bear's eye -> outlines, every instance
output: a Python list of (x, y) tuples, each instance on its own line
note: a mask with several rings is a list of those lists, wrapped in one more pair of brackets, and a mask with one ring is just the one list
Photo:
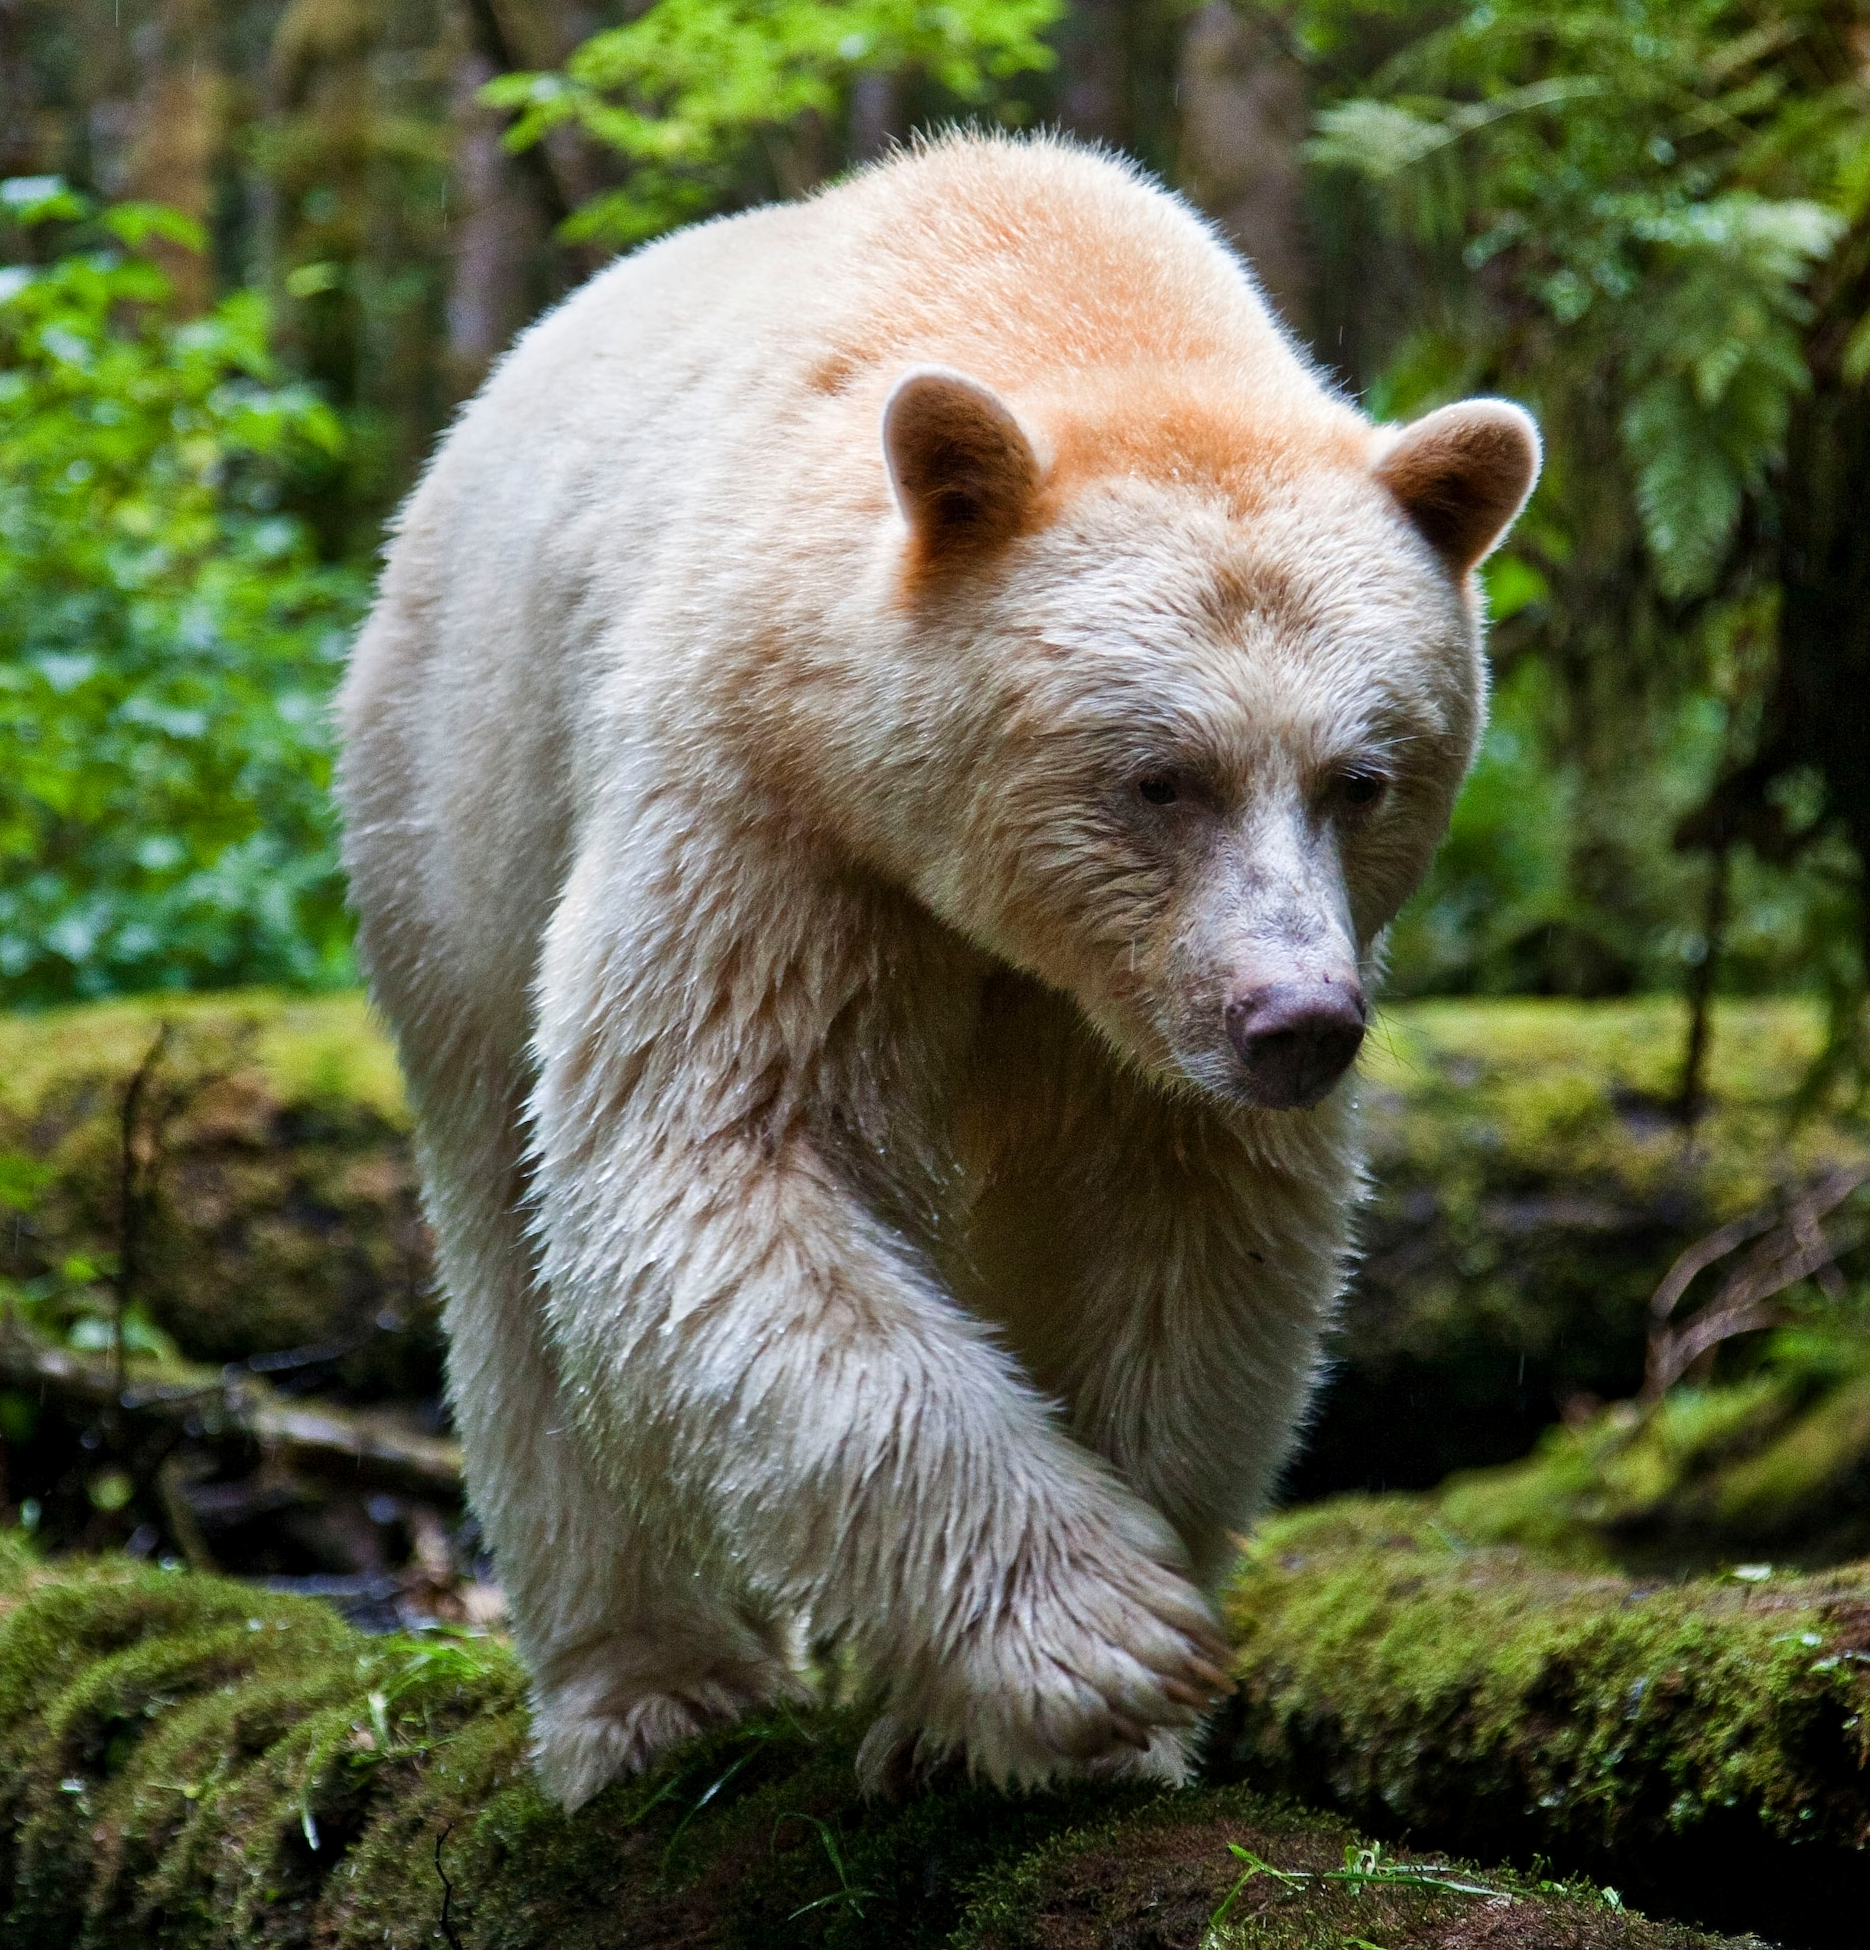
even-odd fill
[(1179, 795), (1173, 779), (1159, 775), (1152, 775), (1139, 781), (1137, 788), (1140, 795), (1147, 803), (1157, 806), (1166, 806), (1175, 803)]
[(1340, 805), (1354, 812), (1368, 812), (1381, 802), (1389, 790), (1390, 781), (1385, 775), (1374, 770), (1354, 768), (1339, 774), (1334, 783), (1333, 794)]

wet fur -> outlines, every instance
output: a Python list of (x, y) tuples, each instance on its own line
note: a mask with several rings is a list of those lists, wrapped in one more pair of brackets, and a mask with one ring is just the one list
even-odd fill
[[(948, 1754), (1009, 1784), (1085, 1769), (1180, 1776), (1219, 1648), (1207, 1591), (1285, 1456), (1341, 1279), (1361, 1165), (1348, 1083), (1310, 1112), (1259, 1112), (1241, 1097), (1219, 1016), (1232, 987), (1270, 968), (1373, 969), (1381, 930), (1422, 873), (1478, 736), (1484, 688), (1470, 566), (1523, 498), (1524, 447), (1467, 463), (1460, 433), (1419, 454), (1324, 389), (1280, 334), (1240, 266), (1185, 208), (1110, 161), (1060, 144), (962, 139), (903, 156), (815, 199), (683, 232), (612, 267), (526, 334), (449, 436), (405, 513), (342, 700), (347, 851), (370, 978), (407, 1070), (448, 1304), (452, 1401), (534, 1691), (539, 1765), (568, 1805), (692, 1731), (797, 1690), (807, 1640), (841, 1644), (885, 1702), (863, 1764), (876, 1781)], [(1393, 779), (1381, 815), (1352, 830), (1320, 795), (1348, 756), (1376, 752)], [(884, 443), (883, 414), (906, 372), (962, 373), (989, 404), (933, 386)], [(1169, 762), (1187, 786), (1173, 819), (1138, 809), (1136, 773)]]

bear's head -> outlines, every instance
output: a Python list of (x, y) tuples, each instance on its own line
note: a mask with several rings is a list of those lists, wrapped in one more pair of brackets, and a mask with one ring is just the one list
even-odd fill
[(889, 725), (888, 755), (871, 750), (888, 790), (871, 802), (895, 870), (934, 912), (994, 954), (1072, 996), (1109, 1044), (1154, 1075), (1237, 1106), (1310, 1107), (1340, 1079), (1362, 1043), (1384, 930), (1424, 875), (1474, 751), (1485, 710), (1480, 601), (1473, 572), (1520, 511), (1539, 469), (1538, 434), (1523, 410), (1500, 400), (1469, 400), (1400, 428), (1378, 427), (1322, 393), (1222, 412), (1180, 383), (1127, 376), (1102, 406), (1082, 378), (1065, 400), (1005, 399), (965, 374), (920, 367), (897, 380), (883, 415), (883, 448), (896, 506), (888, 565), (904, 638), (876, 719)]

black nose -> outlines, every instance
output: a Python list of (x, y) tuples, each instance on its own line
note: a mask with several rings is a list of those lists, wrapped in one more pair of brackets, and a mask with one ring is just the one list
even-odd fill
[(1268, 1108), (1310, 1107), (1321, 1099), (1355, 1059), (1365, 1033), (1366, 1007), (1361, 989), (1353, 982), (1321, 980), (1272, 984), (1237, 995), (1225, 1009), (1226, 1031), (1245, 1071), (1254, 1102)]

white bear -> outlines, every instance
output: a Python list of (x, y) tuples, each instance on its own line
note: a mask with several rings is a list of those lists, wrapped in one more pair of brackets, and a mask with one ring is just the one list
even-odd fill
[(1517, 406), (1477, 400), (1381, 428), (1320, 383), (1203, 222), (1119, 163), (1063, 143), (957, 136), (897, 157), (814, 198), (677, 233), (610, 268), (527, 333), (450, 433), (405, 511), (343, 694), (342, 794), (363, 957), (407, 1071), (449, 1312), (452, 1403), (534, 1691), (538, 1765), (568, 1807), (695, 1730), (794, 1692), (826, 1648), (877, 1689), (880, 1716), (859, 1760), (872, 1783), (948, 1758), (1005, 1785), (1124, 1770), (1179, 1780), (1228, 1656), (1207, 1595), (1285, 1455), (1341, 1279), (1361, 1164), (1348, 1083), (1384, 929), (1425, 869), (1473, 751), (1485, 704), (1475, 567), (1519, 511), (1539, 465), (1536, 430)]

